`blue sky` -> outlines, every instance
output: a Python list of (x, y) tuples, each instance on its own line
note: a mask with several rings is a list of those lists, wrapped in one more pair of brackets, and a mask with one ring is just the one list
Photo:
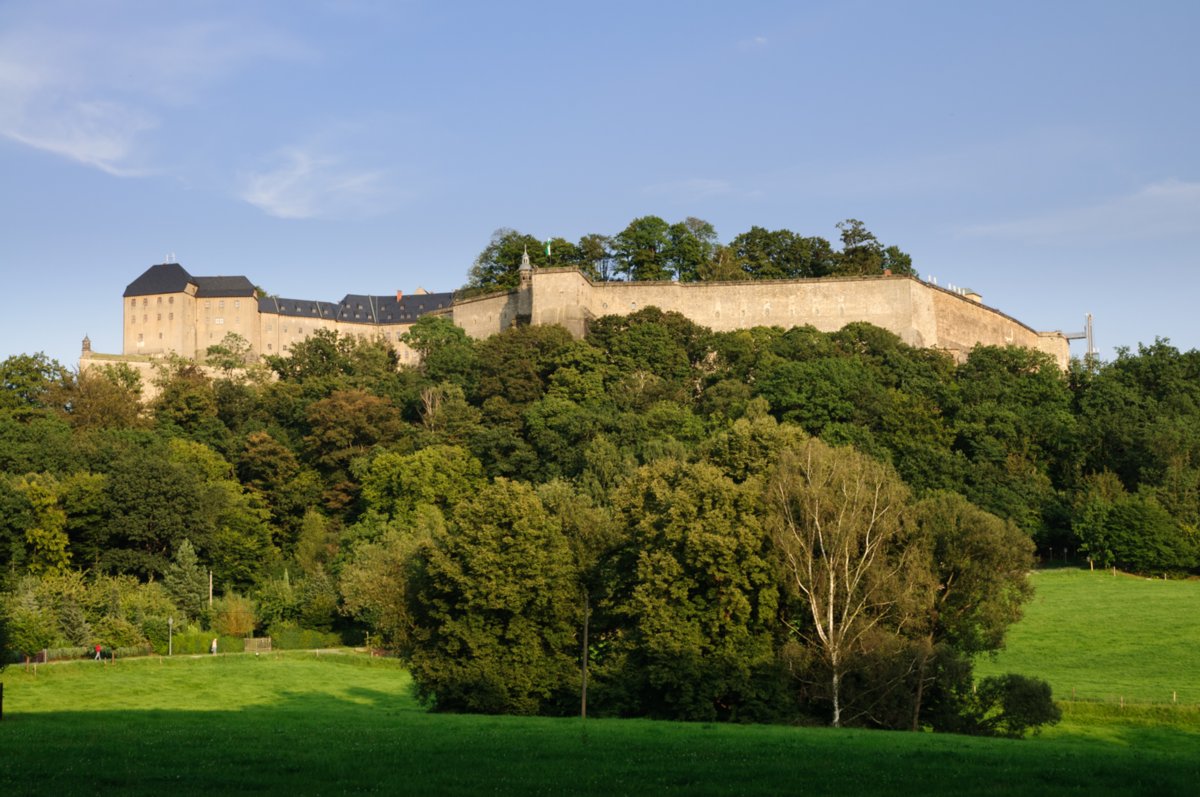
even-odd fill
[(1200, 287), (1200, 47), (1200, 4), (1193, 2), (604, 2), (75, 2), (8, 0), (0, 5), (0, 284), (7, 311), (0, 315), (0, 357), (39, 350), (73, 366), (85, 332), (98, 352), (120, 351), (121, 292), (143, 269), (172, 255), (195, 275), (242, 274), (277, 295), (335, 301), (345, 294), (457, 288), (495, 229), (508, 226), (539, 237), (616, 233), (638, 215), (706, 218), (725, 241), (755, 225), (836, 239), (838, 220), (858, 217), (884, 242), (909, 251), (920, 274), (980, 291), (988, 303), (1039, 329), (1077, 330), (1091, 311), (1102, 356), (1165, 336), (1182, 350), (1200, 347), (1194, 307)]

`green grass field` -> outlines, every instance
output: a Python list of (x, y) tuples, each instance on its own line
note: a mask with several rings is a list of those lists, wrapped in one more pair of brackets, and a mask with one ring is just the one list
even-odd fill
[(1125, 575), (1065, 568), (1036, 571), (1032, 577), (1036, 592), (1021, 621), (1009, 631), (1007, 648), (994, 658), (982, 658), (976, 666), (979, 676), (1013, 671), (1042, 678), (1051, 683), (1056, 700), (1091, 700), (1171, 703), (1174, 691), (1180, 704), (1200, 705), (1200, 581), (1164, 581)]
[(394, 662), (350, 654), (273, 654), (127, 660), (108, 665), (87, 661), (45, 665), (32, 672), (16, 666), (5, 673), (5, 718), (0, 724), (0, 794), (132, 793), (137, 794), (224, 793), (555, 794), (719, 795), (752, 794), (1062, 794), (1191, 794), (1200, 778), (1200, 712), (1167, 707), (1120, 711), (1110, 706), (1077, 704), (1063, 724), (1038, 737), (1017, 742), (939, 735), (764, 726), (688, 724), (645, 721), (589, 720), (585, 733), (579, 719), (429, 715), (410, 697), (408, 675)]

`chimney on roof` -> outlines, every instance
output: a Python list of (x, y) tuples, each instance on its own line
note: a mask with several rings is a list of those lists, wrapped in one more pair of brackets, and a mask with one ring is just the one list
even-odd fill
[(397, 290), (396, 293), (396, 299), (397, 303), (400, 303), (403, 297), (403, 291)]

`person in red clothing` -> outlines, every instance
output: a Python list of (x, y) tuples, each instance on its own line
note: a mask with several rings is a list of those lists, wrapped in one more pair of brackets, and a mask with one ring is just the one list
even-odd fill
[(94, 660), (101, 660), (102, 656), (101, 655), (101, 646), (98, 642), (94, 647), (95, 653)]

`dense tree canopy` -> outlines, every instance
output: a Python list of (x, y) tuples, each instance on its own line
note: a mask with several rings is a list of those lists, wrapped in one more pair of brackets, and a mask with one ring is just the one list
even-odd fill
[(817, 236), (806, 237), (786, 229), (771, 231), (755, 226), (722, 244), (712, 223), (692, 216), (673, 223), (652, 214), (633, 219), (624, 229), (609, 235), (589, 233), (575, 243), (557, 237), (544, 241), (510, 228), (499, 228), (472, 265), (465, 291), (511, 290), (519, 284), (519, 267), (526, 253), (533, 267), (575, 267), (596, 280), (673, 280), (684, 282), (756, 279), (791, 279), (833, 276), (916, 275), (911, 256), (893, 245), (885, 246), (856, 218), (837, 223), (843, 249), (835, 250), (828, 240)]
[[(267, 361), (275, 378), (261, 378), (233, 341), (213, 353), (217, 377), (183, 360), (163, 361), (153, 402), (141, 402), (139, 381), (120, 366), (77, 375), (39, 354), (0, 362), (0, 606), (14, 649), (152, 643), (164, 637), (167, 619), (209, 627), (235, 619), (265, 633), (329, 628), (405, 655), (422, 694), (439, 709), (563, 714), (577, 709), (585, 661), (592, 679), (589, 712), (699, 719), (811, 719), (861, 725), (1016, 733), (1039, 716), (1040, 686), (1008, 677), (974, 690), (971, 658), (999, 647), (1030, 591), (1024, 577), (1037, 556), (1171, 576), (1200, 571), (1200, 353), (1178, 351), (1164, 340), (1062, 373), (1044, 356), (1019, 348), (977, 347), (962, 364), (864, 323), (829, 334), (807, 327), (712, 332), (679, 315), (647, 307), (630, 316), (594, 318), (583, 341), (556, 327), (517, 326), (487, 340), (472, 340), (445, 318), (423, 317), (408, 334), (421, 363), (401, 366), (387, 343), (320, 332)], [(577, 265), (596, 278), (779, 278), (904, 271), (903, 260), (852, 219), (842, 224), (840, 252), (823, 240), (755, 228), (722, 245), (706, 222), (643, 217), (617, 235), (538, 243), (509, 230), (498, 235), (477, 272), (479, 289), (501, 286), (526, 249), (534, 263)], [(223, 610), (207, 606), (209, 576)]]

